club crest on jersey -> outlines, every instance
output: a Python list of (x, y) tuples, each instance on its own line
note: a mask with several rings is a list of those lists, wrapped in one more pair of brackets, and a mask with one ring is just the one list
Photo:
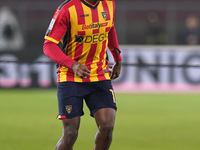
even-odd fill
[(107, 11), (103, 11), (105, 12), (101, 12), (103, 19), (106, 20), (107, 18)]
[(65, 108), (68, 114), (70, 114), (72, 110), (72, 105), (66, 105)]

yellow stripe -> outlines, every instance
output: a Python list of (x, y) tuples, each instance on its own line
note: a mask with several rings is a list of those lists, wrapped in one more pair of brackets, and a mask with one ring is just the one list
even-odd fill
[[(89, 53), (89, 51), (91, 47), (91, 43), (83, 43), (83, 51), (81, 56), (81, 60), (80, 58), (79, 63), (85, 64)], [(88, 25), (92, 23), (92, 16), (91, 9), (85, 5), (86, 4), (81, 3), (83, 8), (84, 14), (89, 14), (89, 17), (85, 17), (85, 24)], [(88, 30), (84, 30), (87, 36), (88, 35), (92, 35), (92, 30), (90, 29)]]
[(65, 82), (66, 81), (66, 77), (67, 77), (66, 73), (68, 70), (68, 68), (64, 67), (63, 67), (59, 70), (61, 71), (60, 76), (60, 82)]
[(60, 119), (61, 118), (60, 114), (58, 117), (57, 115), (57, 119)]
[[(71, 27), (71, 41), (69, 45), (71, 46), (68, 48), (67, 55), (71, 57), (73, 60), (75, 56), (76, 44), (78, 43), (74, 42), (75, 40), (75, 35), (78, 35), (77, 31), (81, 28), (78, 25), (77, 13), (75, 7), (76, 6), (73, 6), (69, 8), (70, 15)], [(78, 77), (77, 78), (76, 74), (74, 78), (75, 82), (82, 82), (82, 79)]]
[(113, 11), (113, 1), (106, 1), (106, 3), (107, 3), (110, 15), (110, 20), (108, 25), (111, 26), (113, 26), (114, 22), (113, 24), (113, 14), (114, 16)]
[[(113, 5), (113, 1), (106, 1), (106, 3), (107, 3), (110, 15), (110, 20), (108, 22), (108, 26), (112, 27), (114, 25), (113, 18), (114, 17), (113, 14), (114, 16), (113, 9), (114, 9)], [(107, 68), (106, 61), (106, 53), (104, 56), (103, 65), (104, 63), (103, 69), (106, 69)], [(106, 73), (105, 75), (106, 79), (110, 79), (109, 73)], [(106, 42), (106, 46), (108, 43), (108, 39)]]
[[(95, 69), (91, 71), (93, 71), (97, 70), (98, 67), (97, 64), (100, 60), (99, 59), (100, 54), (102, 50), (102, 46), (103, 42), (102, 40), (102, 42), (98, 42), (97, 48), (93, 62), (93, 65), (91, 67)], [(100, 24), (101, 23), (105, 23), (105, 21), (102, 16), (101, 12), (105, 11), (103, 10), (103, 6), (102, 3), (99, 3), (98, 10), (98, 12), (100, 12), (98, 15)], [(104, 59), (102, 61), (103, 65), (102, 66), (103, 68), (101, 69), (106, 69), (106, 55), (104, 55)], [(105, 27), (103, 27), (99, 29), (99, 34), (105, 33)], [(98, 73), (94, 72), (96, 74), (96, 78), (92, 77), (91, 76), (91, 81), (93, 81), (98, 80), (97, 75), (97, 74)], [(109, 74), (108, 77), (105, 78), (109, 79)], [(105, 49), (102, 51), (106, 51), (106, 49)]]
[[(91, 43), (83, 43), (83, 49), (81, 57), (78, 62), (84, 64), (85, 64), (88, 57), (89, 51), (91, 47)], [(85, 17), (85, 25), (88, 25), (92, 23), (92, 16), (90, 8), (85, 5), (86, 4), (81, 3), (82, 5), (84, 14), (89, 14), (89, 17)], [(86, 35), (92, 35), (92, 30), (88, 29), (90, 30), (84, 30)]]
[(73, 60), (74, 58), (76, 46), (76, 42), (74, 42), (75, 35), (77, 35), (77, 31), (76, 26), (78, 24), (77, 15), (76, 11), (75, 6), (73, 6), (69, 8), (70, 15), (71, 27), (71, 39), (70, 48), (68, 50), (67, 55), (71, 57)]
[(98, 7), (96, 8), (98, 8), (99, 22), (101, 23), (105, 22), (105, 21), (102, 16), (101, 12), (105, 11), (104, 10), (103, 7), (102, 2), (100, 2)]
[[(69, 46), (67, 50), (67, 53), (65, 52), (67, 56), (70, 56), (73, 60), (74, 58), (75, 51), (76, 45), (76, 43), (72, 41), (74, 41), (73, 37), (75, 37), (76, 33), (73, 32), (77, 30), (74, 29), (74, 26), (71, 26), (72, 29), (70, 30), (72, 31), (71, 36), (71, 40), (69, 44)], [(62, 68), (60, 68), (60, 73), (61, 71), (60, 76), (60, 82), (65, 82), (67, 78), (67, 71), (70, 70), (66, 67), (62, 66)], [(72, 24), (78, 23), (77, 22), (76, 11), (74, 6), (73, 6), (69, 8), (69, 11), (71, 16), (70, 18), (73, 23)]]
[(53, 42), (57, 44), (60, 42), (50, 37), (46, 36), (45, 37), (44, 39), (46, 39)]
[(111, 91), (113, 98), (113, 102), (116, 103), (114, 92), (111, 88), (110, 91)]

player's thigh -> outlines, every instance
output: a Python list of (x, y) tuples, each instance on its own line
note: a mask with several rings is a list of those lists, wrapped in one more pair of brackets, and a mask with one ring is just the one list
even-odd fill
[(80, 116), (79, 116), (77, 117), (76, 117), (68, 119), (62, 119), (63, 127), (63, 131), (64, 135), (75, 134), (77, 134), (80, 126)]
[(114, 127), (116, 112), (114, 109), (110, 108), (102, 108), (95, 112), (94, 117), (96, 121), (98, 127), (100, 126), (104, 126), (113, 128)]
[(73, 118), (78, 116), (82, 116), (84, 114), (83, 111), (83, 98), (84, 92), (82, 95), (82, 91), (84, 90), (80, 90), (80, 86), (78, 83), (70, 82), (62, 82), (57, 84), (57, 90), (58, 104), (59, 110), (58, 119), (66, 119)]
[(110, 80), (104, 80), (106, 81), (101, 81), (94, 83), (93, 87), (93, 91), (88, 95), (85, 98), (85, 100), (87, 105), (90, 110), (90, 115), (94, 117), (94, 114), (99, 110), (105, 108), (112, 108), (114, 111), (117, 110), (115, 96), (113, 88)]

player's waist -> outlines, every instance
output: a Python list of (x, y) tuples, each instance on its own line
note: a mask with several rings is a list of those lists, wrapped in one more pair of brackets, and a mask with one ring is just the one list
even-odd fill
[(105, 80), (110, 80), (110, 77), (107, 69), (104, 69), (100, 71), (94, 72), (93, 70), (88, 77), (87, 75), (85, 79), (82, 79), (75, 75), (73, 71), (69, 70), (71, 71), (67, 70), (69, 71), (62, 71), (64, 70), (60, 71), (59, 69), (58, 74), (58, 82), (72, 81), (73, 82), (93, 82)]

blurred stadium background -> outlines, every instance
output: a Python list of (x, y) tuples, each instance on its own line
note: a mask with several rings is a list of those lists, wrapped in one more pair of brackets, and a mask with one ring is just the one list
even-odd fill
[[(200, 0), (116, 0), (116, 16), (115, 23), (124, 64), (122, 68), (121, 76), (113, 83), (116, 93), (118, 104), (118, 110), (113, 143), (110, 150), (135, 150), (200, 150), (200, 132), (199, 128), (200, 124), (200, 93), (200, 21)], [(44, 35), (55, 10), (63, 0), (0, 0), (0, 115), (1, 119), (0, 124), (0, 150), (45, 150), (54, 149), (55, 145), (61, 134), (61, 123), (55, 119), (57, 112), (55, 64), (50, 61), (43, 53), (42, 47)], [(81, 149), (85, 150), (93, 148), (93, 140), (96, 130), (94, 120), (90, 117), (87, 108), (85, 108), (86, 115), (83, 117), (78, 140), (75, 146), (75, 150)], [(112, 57), (109, 56), (111, 64), (113, 62)]]

